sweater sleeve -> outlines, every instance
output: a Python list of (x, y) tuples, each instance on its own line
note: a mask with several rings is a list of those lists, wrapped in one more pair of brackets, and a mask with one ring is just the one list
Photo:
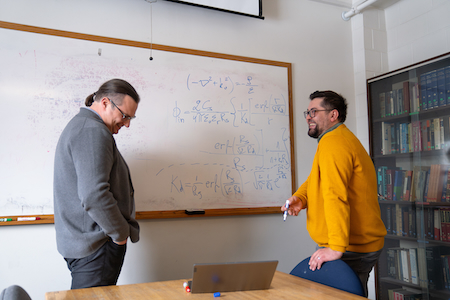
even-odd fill
[(308, 187), (309, 177), (308, 178), (298, 189), (293, 195), (299, 197), (302, 202), (302, 209), (308, 208), (307, 207), (307, 191)]
[(328, 231), (328, 243), (330, 248), (336, 251), (345, 252), (349, 244), (350, 226), (350, 209), (348, 197), (348, 188), (353, 172), (353, 152), (350, 145), (340, 136), (331, 135), (323, 138), (319, 143), (318, 156), (320, 163), (320, 187), (324, 202), (324, 215)]

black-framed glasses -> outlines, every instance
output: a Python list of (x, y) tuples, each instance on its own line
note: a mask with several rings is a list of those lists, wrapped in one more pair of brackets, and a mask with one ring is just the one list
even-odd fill
[(122, 111), (111, 99), (107, 98), (119, 111), (122, 115), (122, 118), (127, 120), (129, 121), (134, 120), (132, 119), (136, 118), (136, 116), (130, 117), (132, 116), (129, 116)]
[(304, 115), (305, 119), (306, 119), (308, 115), (312, 118), (314, 118), (316, 114), (316, 112), (323, 111), (331, 111), (334, 109), (326, 109), (322, 110), (312, 109), (310, 110), (304, 111)]

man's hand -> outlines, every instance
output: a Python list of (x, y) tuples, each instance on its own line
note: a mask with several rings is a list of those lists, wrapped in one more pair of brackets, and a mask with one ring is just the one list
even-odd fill
[(126, 240), (118, 242), (113, 240), (114, 243), (118, 245), (123, 245), (127, 243), (127, 238)]
[[(295, 197), (297, 196), (293, 196), (288, 199), (289, 201), (289, 207), (288, 211), (289, 215), (292, 215), (297, 216), (302, 209), (303, 208), (303, 204), (299, 197)], [(286, 207), (284, 204), (281, 208), (282, 213), (283, 212), (286, 211)]]
[(336, 260), (341, 258), (343, 254), (342, 252), (331, 250), (333, 249), (327, 248), (320, 248), (312, 255), (309, 262), (310, 270), (315, 271), (316, 269), (320, 269), (322, 265), (324, 262)]

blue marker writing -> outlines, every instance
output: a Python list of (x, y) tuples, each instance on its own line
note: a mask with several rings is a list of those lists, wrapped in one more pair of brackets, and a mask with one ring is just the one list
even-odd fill
[(283, 217), (283, 221), (287, 221), (286, 220), (288, 214), (289, 204), (289, 200), (286, 200), (286, 205), (285, 203), (286, 211), (284, 211)]

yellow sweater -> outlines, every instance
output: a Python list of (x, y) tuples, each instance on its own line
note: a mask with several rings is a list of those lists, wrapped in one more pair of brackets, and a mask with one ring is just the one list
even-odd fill
[(323, 135), (319, 142), (313, 162), (311, 172), (308, 178), (300, 187), (294, 195), (300, 198), (303, 203), (303, 208), (307, 208), (307, 229), (312, 239), (321, 247), (328, 247), (333, 250), (343, 252), (348, 251), (362, 253), (374, 252), (383, 248), (386, 230), (381, 218), (377, 195), (377, 189), (376, 172), (371, 159), (357, 137), (343, 124), (335, 129)]

